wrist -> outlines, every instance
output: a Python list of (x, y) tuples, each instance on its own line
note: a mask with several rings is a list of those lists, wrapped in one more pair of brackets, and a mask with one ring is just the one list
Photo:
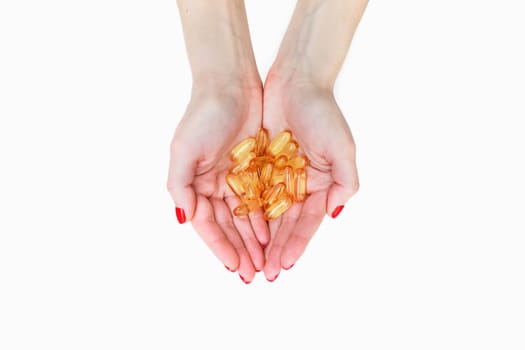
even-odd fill
[(331, 79), (324, 79), (320, 77), (303, 70), (290, 68), (278, 64), (274, 64), (267, 74), (264, 86), (265, 92), (267, 90), (273, 90), (286, 91), (287, 93), (302, 92), (314, 93), (318, 95), (332, 95), (334, 83)]
[(265, 85), (269, 83), (283, 85), (285, 85), (290, 88), (295, 87), (302, 87), (320, 90), (321, 91), (329, 92), (333, 91), (336, 77), (329, 74), (327, 74), (320, 69), (312, 68), (318, 66), (312, 63), (306, 64), (305, 62), (291, 58), (280, 58), (278, 57), (267, 74)]

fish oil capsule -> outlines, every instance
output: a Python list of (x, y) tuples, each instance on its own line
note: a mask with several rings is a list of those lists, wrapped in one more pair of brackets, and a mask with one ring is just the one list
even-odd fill
[(245, 186), (246, 192), (246, 197), (250, 199), (260, 198), (260, 192), (259, 178), (256, 172), (252, 171), (244, 171), (246, 172), (242, 172), (240, 176)]
[(267, 163), (272, 161), (272, 158), (267, 156), (257, 156), (251, 160), (250, 163), (250, 167), (257, 168), (261, 168)]
[(257, 187), (253, 185), (255, 184), (250, 183), (246, 183), (248, 184), (245, 184), (246, 192), (246, 198), (251, 199), (253, 199), (258, 198), (258, 194)]
[(254, 152), (249, 152), (244, 155), (244, 158), (239, 159), (238, 163), (233, 166), (230, 170), (230, 172), (235, 173), (239, 172), (239, 171), (247, 169), (252, 159), (256, 157)]
[(262, 128), (257, 132), (255, 140), (255, 152), (257, 156), (261, 156), (264, 155), (269, 142), (269, 136), (267, 130), (263, 128)]
[(230, 155), (231, 160), (234, 161), (242, 159), (250, 152), (254, 150), (255, 146), (255, 138), (251, 137), (245, 139), (238, 144), (231, 150)]
[(300, 168), (295, 171), (295, 179), (294, 194), (295, 200), (299, 202), (304, 201), (304, 200), (306, 196), (306, 172), (304, 169)]
[(226, 175), (226, 181), (229, 186), (234, 193), (236, 195), (239, 197), (243, 197), (245, 194), (245, 189), (244, 184), (240, 177), (237, 175), (233, 174), (230, 174)]
[(292, 200), (288, 194), (283, 194), (280, 198), (267, 208), (264, 214), (265, 221), (266, 220), (272, 220), (278, 217), (279, 216), (292, 206)]
[(272, 204), (284, 193), (285, 189), (285, 185), (283, 183), (279, 183), (271, 187), (263, 193), (262, 198), (263, 203), (267, 205), (271, 205)]
[(239, 217), (248, 215), (249, 211), (249, 207), (244, 203), (242, 203), (233, 209), (233, 213), (234, 215)]
[(286, 188), (286, 192), (292, 195), (294, 194), (294, 172), (292, 168), (293, 167), (287, 166), (286, 167), (284, 170), (285, 184)]
[(285, 183), (285, 177), (284, 173), (277, 173), (277, 175), (274, 171), (274, 175), (273, 173), (272, 178), (270, 184), (273, 185), (280, 183)]
[(297, 153), (299, 146), (297, 142), (292, 140), (293, 141), (290, 141), (284, 146), (282, 150), (279, 154), (282, 155), (286, 155), (288, 160), (289, 159), (291, 158)]
[(305, 168), (309, 163), (307, 158), (305, 156), (301, 155), (302, 156), (296, 156), (287, 161), (287, 165), (288, 165), (295, 169), (301, 168)]
[(286, 155), (282, 155), (278, 157), (277, 157), (274, 162), (274, 167), (277, 169), (281, 169), (285, 167), (288, 161), (288, 159)]
[(270, 183), (272, 176), (273, 168), (273, 164), (270, 162), (269, 162), (265, 164), (261, 171), (260, 181), (264, 186), (268, 186)]
[(251, 199), (243, 201), (243, 203), (247, 206), (248, 210), (248, 212), (254, 212), (260, 209), (262, 204), (259, 198), (255, 199)]
[(285, 130), (278, 134), (272, 141), (269, 145), (267, 150), (269, 154), (275, 156), (279, 154), (290, 140), (291, 138), (291, 134), (289, 131)]

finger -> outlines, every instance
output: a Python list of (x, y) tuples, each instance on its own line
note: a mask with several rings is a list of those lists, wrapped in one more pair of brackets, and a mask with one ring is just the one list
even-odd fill
[(209, 201), (211, 201), (217, 223), (233, 246), (235, 247), (239, 260), (238, 272), (241, 279), (246, 283), (250, 283), (253, 279), (255, 275), (255, 269), (253, 265), (249, 254), (239, 233), (234, 225), (231, 211), (223, 199), (214, 198)]
[(269, 252), (270, 251), (273, 244), (274, 239), (279, 229), (282, 219), (282, 215), (275, 219), (268, 222), (268, 225), (270, 233), (270, 240), (267, 245), (265, 249), (265, 256), (267, 260)]
[[(261, 246), (254, 232), (248, 216), (243, 217), (239, 217), (233, 216), (233, 223), (240, 235), (248, 252), (252, 262), (255, 268), (256, 272), (261, 271), (264, 266), (264, 254)], [(229, 208), (230, 212), (239, 204), (239, 200), (233, 196), (225, 197), (225, 201)]]
[(224, 265), (229, 269), (235, 271), (239, 265), (239, 257), (235, 248), (227, 238), (217, 223), (214, 216), (214, 212), (210, 202), (206, 197), (199, 195), (197, 197), (197, 201), (192, 223), (195, 230), (211, 250)]
[(168, 175), (167, 188), (175, 204), (176, 208), (177, 219), (181, 224), (187, 221), (191, 221), (194, 215), (196, 202), (196, 195), (194, 190), (192, 184), (194, 178), (197, 160), (188, 153), (186, 147), (184, 147), (174, 140), (171, 146), (169, 170)]
[(332, 160), (332, 176), (334, 181), (329, 190), (326, 205), (326, 213), (333, 218), (337, 217), (343, 208), (345, 204), (357, 191), (359, 187), (357, 168), (355, 160), (355, 154), (353, 147), (348, 147), (346, 152), (332, 152), (338, 156)]
[(290, 235), (292, 233), (298, 218), (301, 211), (302, 203), (296, 203), (282, 215), (281, 222), (274, 238), (273, 238), (264, 269), (264, 273), (267, 280), (271, 282), (277, 278), (281, 270), (281, 256), (282, 250)]
[(285, 269), (291, 268), (303, 253), (308, 243), (315, 233), (324, 218), (325, 212), (325, 206), (327, 194), (326, 191), (319, 191), (311, 194), (304, 203), (299, 217), (291, 235), (290, 235), (283, 248), (281, 256), (281, 266)]
[(249, 214), (250, 222), (256, 237), (261, 246), (265, 247), (269, 243), (270, 237), (270, 233), (267, 221), (264, 219), (262, 210), (258, 210)]

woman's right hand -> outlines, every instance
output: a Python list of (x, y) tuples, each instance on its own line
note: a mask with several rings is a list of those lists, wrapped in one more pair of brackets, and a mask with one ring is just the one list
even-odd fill
[(251, 282), (256, 272), (264, 268), (264, 255), (262, 246), (269, 242), (269, 230), (261, 212), (251, 213), (249, 218), (234, 217), (231, 210), (240, 203), (225, 182), (225, 177), (230, 166), (229, 151), (242, 139), (254, 135), (261, 126), (262, 110), (262, 90), (260, 86), (250, 87), (233, 87), (224, 85), (219, 88), (200, 88), (194, 86), (191, 99), (185, 113), (176, 130), (171, 145), (171, 155), (168, 180), (168, 189), (175, 203), (177, 219), (181, 224), (189, 220), (200, 236), (221, 262), (231, 271), (238, 271), (241, 278), (245, 283)]

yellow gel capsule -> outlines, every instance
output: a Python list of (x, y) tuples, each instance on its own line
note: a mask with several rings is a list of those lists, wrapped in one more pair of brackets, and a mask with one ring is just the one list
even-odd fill
[(279, 154), (282, 155), (286, 155), (288, 160), (289, 159), (292, 158), (297, 152), (299, 148), (299, 146), (297, 142), (295, 141), (290, 141), (284, 146), (282, 150)]
[(270, 183), (272, 177), (273, 167), (272, 163), (270, 162), (268, 163), (266, 163), (262, 169), (261, 172), (260, 180), (264, 186), (268, 186)]
[(243, 197), (245, 194), (245, 188), (243, 182), (240, 177), (234, 174), (229, 174), (227, 175), (226, 176), (226, 181), (229, 186), (234, 193), (236, 195), (239, 197)]
[(288, 165), (295, 169), (301, 168), (305, 168), (308, 164), (309, 163), (307, 158), (304, 156), (297, 156), (292, 158), (287, 162), (287, 166)]
[(245, 184), (246, 192), (246, 198), (250, 199), (254, 199), (258, 197), (258, 192), (256, 186), (255, 186), (251, 183), (247, 183), (249, 184)]
[(283, 183), (279, 183), (266, 190), (263, 194), (263, 195), (262, 199), (264, 204), (270, 205), (276, 201), (282, 194), (285, 190), (285, 186)]
[(250, 167), (257, 168), (261, 168), (267, 163), (272, 161), (272, 158), (267, 156), (257, 156), (251, 160), (250, 163)]
[(295, 200), (299, 202), (304, 201), (306, 194), (306, 172), (304, 169), (300, 168), (295, 171), (295, 179), (294, 194)]
[(248, 212), (254, 212), (260, 209), (261, 208), (261, 204), (260, 199), (250, 199), (248, 200), (244, 200), (243, 203), (247, 206), (248, 210)]
[(262, 128), (257, 132), (255, 140), (256, 141), (255, 146), (255, 152), (257, 156), (261, 156), (265, 154), (266, 149), (268, 145), (269, 139), (268, 131), (266, 129)]
[(286, 155), (282, 155), (278, 157), (277, 157), (274, 162), (274, 167), (277, 169), (281, 169), (285, 167), (288, 161), (288, 159)]
[(286, 144), (290, 141), (291, 137), (291, 133), (290, 132), (285, 130), (278, 134), (272, 141), (269, 145), (267, 150), (269, 154), (276, 156), (278, 154), (282, 151)]
[(235, 173), (237, 173), (248, 168), (249, 165), (251, 160), (256, 157), (254, 152), (249, 152), (245, 154), (244, 158), (240, 159), (239, 160), (230, 170), (230, 172)]
[(282, 174), (278, 173), (280, 174), (274, 174), (272, 177), (270, 184), (273, 185), (280, 183), (285, 183), (285, 177), (284, 173)]
[(230, 157), (232, 161), (243, 159), (249, 153), (254, 150), (255, 146), (256, 143), (255, 138), (251, 137), (245, 139), (238, 144), (232, 149), (230, 153)]
[(234, 208), (233, 213), (236, 216), (244, 216), (248, 215), (249, 211), (249, 207), (245, 204), (243, 203)]
[(283, 194), (280, 198), (268, 207), (265, 212), (264, 215), (265, 220), (272, 220), (278, 217), (279, 216), (292, 206), (292, 200), (289, 195), (285, 194)]
[(285, 180), (286, 192), (292, 195), (294, 194), (294, 173), (292, 167), (288, 166), (285, 167), (284, 174)]

